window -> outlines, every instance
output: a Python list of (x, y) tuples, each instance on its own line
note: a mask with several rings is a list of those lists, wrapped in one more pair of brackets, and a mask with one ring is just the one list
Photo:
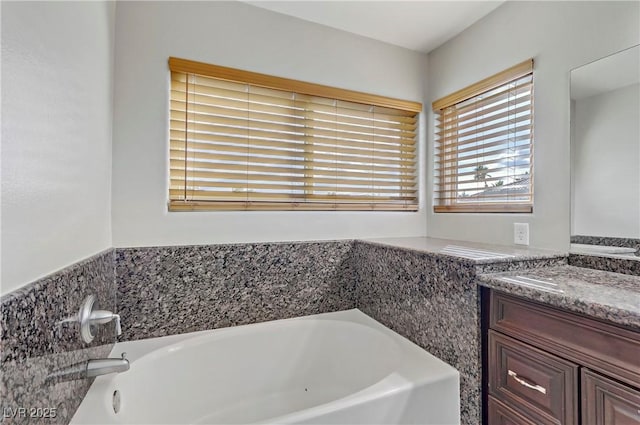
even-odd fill
[(416, 136), (418, 115), (423, 105), (419, 103), (388, 98), (180, 59), (170, 57), (171, 83), (170, 106), (170, 165), (169, 210), (355, 210), (414, 211), (418, 208), (416, 172)]
[(434, 212), (532, 212), (533, 200), (532, 175), (533, 119), (533, 60), (531, 59), (437, 101), (432, 104), (436, 118), (434, 205)]

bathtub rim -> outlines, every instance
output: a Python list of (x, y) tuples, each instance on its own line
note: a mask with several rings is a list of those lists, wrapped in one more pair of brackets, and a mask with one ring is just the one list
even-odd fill
[[(250, 327), (254, 332), (262, 328), (268, 328), (282, 324), (303, 321), (316, 321), (314, 320), (354, 323), (374, 330), (383, 334), (404, 350), (413, 356), (424, 357), (430, 357), (434, 363), (441, 363), (444, 369), (449, 368), (451, 373), (459, 375), (459, 371), (441, 359), (366, 314), (357, 308), (352, 309), (274, 320), (192, 332), (137, 340), (116, 342), (110, 353), (110, 357), (120, 357), (122, 352), (126, 352), (127, 357), (132, 364), (136, 361), (153, 352), (192, 339), (198, 339), (213, 335), (217, 337), (230, 337), (244, 332)], [(107, 375), (96, 379), (110, 378), (115, 375)], [(446, 373), (437, 377), (450, 376)], [(429, 380), (420, 383), (429, 382)]]
[[(241, 325), (229, 327), (212, 329), (145, 339), (120, 342), (116, 342), (110, 353), (110, 357), (120, 357), (122, 352), (126, 352), (127, 357), (134, 368), (136, 360), (142, 360), (146, 355), (170, 346), (193, 339), (206, 337), (211, 335), (229, 337), (245, 332), (248, 327), (256, 331), (262, 328), (269, 328), (281, 324), (302, 321), (312, 321), (319, 320), (323, 321), (350, 322), (367, 327), (383, 334), (399, 346), (400, 350), (416, 361), (426, 359), (431, 367), (424, 370), (413, 368), (413, 364), (402, 363), (398, 366), (404, 371), (417, 373), (412, 376), (412, 381), (419, 385), (445, 378), (452, 375), (460, 375), (459, 371), (447, 363), (398, 333), (387, 327), (358, 309), (351, 309), (296, 317)], [(96, 378), (96, 382), (113, 379), (116, 375), (107, 375)]]

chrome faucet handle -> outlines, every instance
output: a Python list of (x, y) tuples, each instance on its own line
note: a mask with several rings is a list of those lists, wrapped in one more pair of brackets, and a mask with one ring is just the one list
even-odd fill
[(104, 310), (93, 310), (90, 314), (89, 319), (92, 323), (93, 324), (102, 324), (107, 323), (112, 320), (114, 319), (114, 314), (112, 312)]
[(87, 343), (92, 342), (95, 336), (91, 327), (98, 324), (104, 324), (114, 320), (117, 336), (122, 334), (120, 316), (109, 311), (105, 310), (92, 310), (97, 298), (93, 295), (88, 295), (85, 299), (79, 311), (77, 320), (80, 324), (80, 331), (82, 340)]
[(118, 336), (122, 334), (120, 316), (109, 311), (103, 310), (96, 310), (91, 312), (89, 320), (92, 324), (102, 324), (107, 323), (113, 320), (115, 321), (116, 332)]
[(116, 331), (117, 335), (122, 335), (120, 315), (104, 310), (96, 310), (92, 311), (89, 317), (89, 321), (93, 324), (102, 324), (107, 323), (113, 320), (115, 321)]
[[(121, 323), (120, 315), (119, 314), (115, 314), (112, 316), (114, 316), (116, 331), (117, 336), (119, 336), (122, 334)], [(127, 353), (123, 353), (123, 355), (125, 354)]]

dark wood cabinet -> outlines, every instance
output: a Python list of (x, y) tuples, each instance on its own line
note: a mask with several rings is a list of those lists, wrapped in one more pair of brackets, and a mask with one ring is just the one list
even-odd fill
[(627, 386), (587, 369), (583, 369), (581, 374), (582, 386), (582, 414), (584, 423), (596, 425), (640, 425), (640, 390)]
[(579, 366), (494, 331), (489, 330), (489, 345), (490, 370), (489, 379), (489, 394), (536, 419), (537, 423), (565, 424), (578, 425), (578, 409), (577, 390), (579, 371)]
[(488, 403), (488, 416), (489, 418), (488, 423), (492, 425), (546, 425), (542, 423), (535, 423), (523, 416), (521, 414), (490, 396)]
[(510, 424), (601, 425), (640, 425), (640, 333), (635, 331), (492, 290), (485, 290), (483, 296), (489, 298), (485, 357), (486, 413), (485, 418), (489, 425)]

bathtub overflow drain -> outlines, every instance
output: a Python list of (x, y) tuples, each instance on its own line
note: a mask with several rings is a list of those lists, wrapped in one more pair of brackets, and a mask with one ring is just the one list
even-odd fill
[(117, 389), (113, 392), (112, 403), (113, 409), (116, 414), (120, 411), (121, 403), (120, 393)]

